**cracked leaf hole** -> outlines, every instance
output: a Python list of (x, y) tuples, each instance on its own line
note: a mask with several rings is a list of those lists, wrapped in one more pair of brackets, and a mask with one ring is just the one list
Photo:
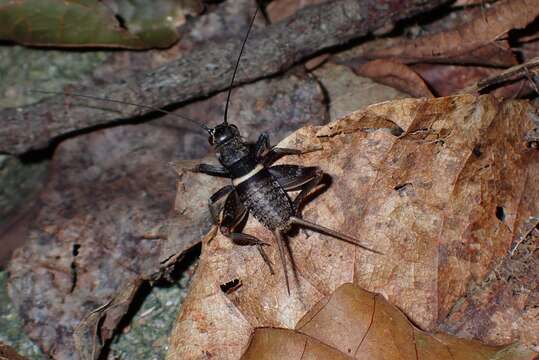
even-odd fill
[(220, 285), (221, 291), (226, 294), (229, 294), (239, 289), (242, 285), (242, 283), (240, 279), (236, 278), (232, 280)]
[(481, 147), (478, 145), (474, 147), (472, 151), (473, 155), (478, 158), (482, 155)]
[(495, 214), (498, 219), (503, 222), (505, 219), (505, 211), (503, 207), (497, 205)]

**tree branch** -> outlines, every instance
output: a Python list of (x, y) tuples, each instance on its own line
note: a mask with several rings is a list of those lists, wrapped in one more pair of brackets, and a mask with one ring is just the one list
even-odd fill
[[(323, 50), (344, 44), (353, 39), (359, 38), (388, 23), (403, 19), (438, 6), (448, 0), (339, 0), (305, 8), (292, 17), (284, 20), (252, 34), (246, 46), (246, 51), (240, 65), (241, 69), (237, 77), (236, 84), (246, 83), (284, 71), (294, 64)], [(123, 81), (92, 89), (73, 87), (70, 92), (115, 99), (159, 107), (191, 101), (223, 90), (227, 87), (239, 49), (241, 39), (225, 43), (210, 43), (180, 58), (152, 71), (134, 74)], [(51, 140), (78, 130), (115, 122), (148, 113), (148, 110), (128, 106), (85, 100), (85, 106), (76, 105), (72, 98), (60, 95), (46, 99), (39, 103), (15, 109), (4, 109), (0, 111), (0, 152), (19, 153), (47, 146)]]

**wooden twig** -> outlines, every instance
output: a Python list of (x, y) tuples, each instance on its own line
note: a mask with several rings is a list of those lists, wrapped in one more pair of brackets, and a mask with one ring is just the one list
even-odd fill
[(539, 67), (539, 57), (536, 57), (525, 63), (514, 66), (502, 71), (498, 74), (479, 80), (477, 83), (471, 86), (465, 88), (459, 93), (478, 93), (488, 88), (491, 88), (506, 82), (519, 80), (520, 79), (529, 76), (529, 72), (533, 69)]

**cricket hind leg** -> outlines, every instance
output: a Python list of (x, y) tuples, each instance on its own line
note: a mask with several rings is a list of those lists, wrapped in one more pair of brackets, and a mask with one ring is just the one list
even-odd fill
[(320, 171), (318, 167), (307, 167), (296, 165), (283, 164), (285, 165), (276, 165), (267, 169), (275, 178), (285, 191), (291, 191), (299, 189), (304, 185), (312, 180), (317, 176), (317, 172)]
[(227, 169), (220, 165), (216, 165), (206, 164), (202, 163), (197, 165), (190, 169), (190, 171), (194, 172), (203, 173), (207, 175), (221, 177), (230, 177), (230, 173)]
[(355, 245), (366, 250), (379, 254), (382, 254), (375, 250), (369, 248), (361, 244), (359, 240), (347, 235), (308, 221), (301, 218), (299, 213), (300, 207), (306, 197), (310, 195), (322, 182), (324, 174), (318, 167), (303, 167), (295, 165), (277, 165), (268, 169), (276, 178), (279, 183), (288, 191), (299, 188), (303, 189), (294, 200), (293, 204), (296, 214), (290, 218), (291, 223), (316, 231)]
[(309, 171), (310, 178), (305, 180), (301, 185), (301, 191), (296, 197), (293, 202), (294, 210), (295, 208), (296, 215), (299, 215), (300, 208), (306, 197), (310, 195), (319, 185), (323, 185), (322, 181), (324, 177), (324, 173), (317, 167), (315, 167)]
[(182, 166), (176, 167), (176, 171), (180, 174), (181, 171), (188, 171), (197, 173), (201, 173), (212, 176), (219, 177), (226, 177), (230, 178), (231, 176), (228, 170), (220, 165), (216, 165), (200, 163), (192, 167), (186, 166)]
[(218, 221), (219, 227), (222, 234), (228, 237), (236, 244), (242, 246), (256, 246), (259, 253), (269, 269), (271, 274), (274, 274), (273, 266), (263, 247), (269, 245), (269, 244), (251, 235), (246, 234), (239, 232), (235, 232), (236, 228), (240, 228), (247, 218), (248, 212), (247, 208), (241, 202), (236, 192), (231, 191), (225, 201), (224, 207), (221, 211)]
[[(307, 167), (296, 165), (284, 164), (286, 165), (278, 165), (268, 168), (268, 170), (275, 178), (285, 191), (292, 191), (302, 189), (301, 193), (296, 198), (293, 203), (294, 212), (297, 216), (300, 211), (300, 207), (307, 196), (312, 194), (314, 189), (321, 183), (324, 175), (322, 171), (317, 167)], [(305, 228), (301, 228), (301, 230), (307, 237), (309, 236)]]

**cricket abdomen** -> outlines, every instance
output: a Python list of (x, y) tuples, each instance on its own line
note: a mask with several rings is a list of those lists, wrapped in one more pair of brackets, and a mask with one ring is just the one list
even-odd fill
[(262, 167), (256, 169), (250, 177), (242, 179), (239, 183), (237, 179), (232, 180), (240, 199), (253, 216), (266, 227), (271, 230), (280, 230), (284, 231), (288, 230), (290, 217), (294, 215), (293, 205), (288, 195), (280, 185), (266, 169)]

